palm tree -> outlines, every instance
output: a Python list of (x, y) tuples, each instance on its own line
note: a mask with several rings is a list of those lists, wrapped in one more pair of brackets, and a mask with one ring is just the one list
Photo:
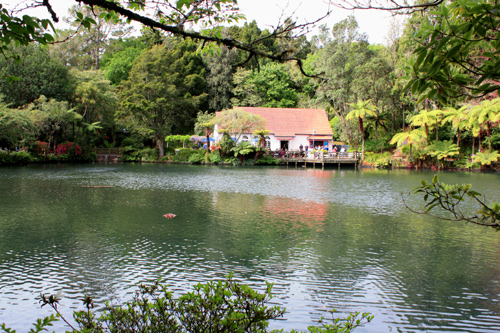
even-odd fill
[(487, 152), (481, 153), (483, 152), (478, 152), (474, 157), (473, 161), (476, 163), (480, 163), (484, 167), (490, 166), (493, 162), (497, 162), (500, 157), (500, 153), (497, 152), (499, 151), (489, 151), (491, 152)]
[(376, 112), (375, 116), (369, 115), (366, 116), (366, 121), (369, 122), (373, 123), (375, 132), (375, 139), (378, 140), (379, 133), (378, 132), (379, 126), (381, 126), (385, 129), (386, 133), (388, 130), (387, 126), (385, 124), (386, 121), (391, 121), (392, 113), (388, 111), (381, 112), (381, 111), (377, 109)]
[(261, 148), (265, 148), (266, 146), (266, 140), (265, 136), (269, 134), (270, 132), (269, 130), (261, 129), (259, 130), (255, 130), (253, 133), (254, 135), (259, 136), (258, 144)]
[(429, 130), (433, 128), (437, 123), (437, 117), (438, 113), (433, 111), (437, 110), (429, 111), (427, 109), (423, 109), (425, 110), (422, 110), (417, 114), (411, 117), (409, 120), (412, 126), (416, 126), (420, 127), (423, 126), (427, 137), (429, 136)]
[(427, 138), (426, 133), (420, 129), (415, 129), (411, 131), (406, 131), (398, 133), (390, 140), (390, 144), (396, 144), (398, 148), (399, 147), (405, 145), (405, 144), (409, 144), (410, 150), (410, 156), (412, 153), (412, 148), (413, 144), (421, 142)]
[(349, 104), (353, 110), (347, 114), (345, 119), (348, 120), (357, 118), (359, 122), (359, 130), (361, 134), (362, 140), (362, 163), (364, 160), (364, 147), (365, 143), (364, 136), (364, 132), (363, 119), (368, 115), (375, 117), (377, 116), (376, 111), (377, 107), (372, 104), (370, 100), (364, 101), (358, 100), (358, 103), (349, 103)]
[(259, 149), (258, 149), (256, 154), (255, 159), (256, 160), (262, 155), (264, 150), (266, 147), (266, 137), (264, 137), (270, 133), (270, 131), (269, 130), (261, 129), (260, 130), (256, 130), (252, 133), (255, 135), (259, 136), (258, 145)]
[(467, 112), (471, 105), (464, 105), (458, 110), (452, 107), (449, 107), (443, 110), (443, 117), (442, 121), (445, 123), (451, 123), (453, 127), (457, 130), (457, 146), (460, 147), (461, 135), (461, 130), (464, 129), (467, 123), (466, 120)]
[(478, 149), (480, 152), (481, 142), (481, 136), (480, 138), (481, 130), (481, 126), (479, 122), (477, 117), (470, 115), (466, 125), (465, 126), (466, 129), (471, 131), (473, 136), (472, 147), (472, 155), (474, 155), (475, 139), (477, 136), (478, 138)]
[(489, 141), (489, 151), (492, 152), (491, 137), (491, 127), (494, 123), (500, 119), (500, 97), (492, 100), (485, 100), (481, 102), (481, 104), (476, 105), (471, 108), (471, 118), (477, 119), (480, 127), (485, 126), (487, 133)]
[[(445, 141), (436, 142), (429, 146), (425, 148), (424, 152), (430, 156), (437, 158), (437, 162), (439, 166), (441, 160), (444, 160), (449, 158), (460, 154), (458, 146), (450, 140), (443, 140)], [(444, 166), (443, 162), (440, 166)]]
[(444, 112), (441, 110), (436, 109), (436, 110), (429, 111), (429, 117), (430, 119), (434, 119), (434, 126), (436, 134), (436, 142), (439, 141), (439, 129), (444, 116)]

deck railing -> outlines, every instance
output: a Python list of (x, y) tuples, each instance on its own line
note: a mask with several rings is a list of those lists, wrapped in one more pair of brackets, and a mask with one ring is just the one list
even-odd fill
[(362, 158), (362, 153), (358, 152), (340, 152), (332, 153), (334, 152), (326, 153), (316, 152), (314, 153), (310, 152), (310, 153), (289, 151), (287, 153), (286, 151), (282, 157), (280, 153), (275, 154), (275, 156), (283, 160), (296, 161), (296, 160), (311, 161), (322, 161), (327, 162), (327, 161), (350, 160), (358, 160)]

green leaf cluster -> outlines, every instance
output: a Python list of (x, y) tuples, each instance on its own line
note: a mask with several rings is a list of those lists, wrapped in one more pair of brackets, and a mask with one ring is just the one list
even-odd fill
[[(273, 297), (272, 292), (273, 285), (267, 281), (263, 291), (259, 292), (247, 285), (236, 281), (231, 273), (226, 279), (196, 284), (191, 291), (176, 298), (167, 286), (157, 281), (150, 284), (141, 284), (131, 300), (122, 305), (114, 305), (107, 303), (99, 316), (92, 310), (95, 306), (92, 297), (86, 295), (81, 299), (86, 309), (72, 313), (77, 325), (73, 325), (58, 311), (59, 296), (40, 295), (42, 305), (48, 305), (56, 311), (57, 315), (53, 315), (37, 320), (31, 332), (43, 332), (60, 318), (72, 328), (71, 332), (92, 332), (96, 333), (113, 332), (171, 332), (175, 333), (198, 332), (217, 332), (266, 333), (270, 321), (284, 316), (285, 309), (276, 305), (272, 306), (268, 305)], [(334, 318), (335, 308), (329, 312), (333, 315), (330, 320), (321, 319), (318, 326), (309, 326), (307, 331), (313, 333), (342, 332), (346, 333), (373, 320), (373, 314), (357, 312), (351, 313), (344, 318)], [(7, 333), (16, 332), (2, 323), (0, 330)]]
[[(423, 211), (413, 211), (418, 213), (430, 215), (449, 220), (460, 221), (464, 221), (480, 225), (487, 226), (500, 230), (500, 205), (495, 202), (489, 204), (481, 194), (471, 189), (473, 185), (467, 184), (457, 185), (450, 185), (441, 182), (436, 174), (430, 183), (421, 179), (421, 186), (415, 188), (412, 193), (422, 195), (425, 203)], [(472, 199), (478, 206), (476, 213), (469, 214), (463, 213), (460, 209), (460, 205), (464, 202), (466, 198)], [(430, 212), (438, 209), (451, 214), (452, 218), (434, 215)]]
[(408, 74), (406, 87), (414, 93), (429, 99), (435, 99), (445, 103), (451, 99), (465, 97), (479, 97), (484, 96), (498, 89), (498, 78), (500, 74), (500, 60), (497, 56), (500, 49), (500, 35), (497, 30), (500, 20), (498, 13), (500, 6), (497, 1), (483, 0), (462, 0), (450, 2), (444, 1), (436, 9), (429, 11), (425, 17), (421, 19), (418, 27), (413, 34), (408, 34), (407, 41), (414, 49), (414, 56), (406, 63), (405, 70)]

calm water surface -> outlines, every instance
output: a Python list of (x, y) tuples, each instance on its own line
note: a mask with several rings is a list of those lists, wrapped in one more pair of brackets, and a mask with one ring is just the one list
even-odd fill
[[(78, 299), (84, 294), (94, 295), (98, 303), (107, 300), (118, 302), (130, 299), (138, 283), (163, 278), (177, 294), (189, 290), (194, 283), (225, 277), (232, 270), (236, 278), (262, 290), (266, 280), (274, 283), (275, 303), (287, 308), (286, 320), (274, 321), (271, 328), (304, 329), (333, 307), (343, 314), (353, 311), (368, 311), (375, 315), (374, 321), (355, 332), (500, 332), (500, 233), (484, 227), (448, 222), (410, 213), (402, 206), (401, 195), (418, 185), (420, 179), (431, 179), (431, 172), (363, 170), (327, 170), (268, 168), (248, 168), (123, 164), (125, 165), (37, 166), (0, 169), (0, 321), (24, 333), (34, 320), (50, 313), (50, 309), (42, 309), (35, 298), (41, 293), (65, 292), (60, 309), (69, 319), (73, 310), (82, 308)], [(500, 201), (500, 174), (441, 173), (440, 178), (447, 183), (474, 183), (474, 188)], [(163, 217), (164, 213), (175, 213), (177, 217), (170, 220)], [(417, 198), (410, 198), (409, 204), (419, 205)], [(62, 324), (55, 329), (64, 331)]]

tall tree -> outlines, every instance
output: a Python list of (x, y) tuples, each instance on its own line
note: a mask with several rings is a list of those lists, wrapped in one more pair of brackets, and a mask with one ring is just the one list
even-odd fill
[[(74, 109), (70, 109), (68, 101), (57, 101), (53, 99), (48, 99), (44, 96), (43, 95), (25, 108), (32, 118), (37, 129), (42, 138), (46, 139), (48, 143), (48, 148), (56, 152), (58, 135), (61, 135), (65, 128), (71, 124), (81, 119), (81, 115), (77, 114)], [(54, 147), (50, 147), (52, 143)], [(45, 154), (49, 154), (47, 150)]]
[(243, 111), (242, 109), (234, 108), (235, 109), (227, 110), (223, 111), (217, 114), (216, 117), (212, 120), (212, 124), (217, 125), (220, 129), (229, 134), (238, 141), (243, 133), (250, 133), (256, 130), (264, 130), (266, 121), (263, 117), (251, 113)]
[(359, 100), (358, 102), (349, 104), (352, 109), (346, 116), (346, 120), (357, 119), (359, 126), (359, 131), (361, 135), (362, 143), (362, 161), (364, 160), (364, 156), (365, 138), (363, 119), (369, 115), (373, 117), (377, 117), (376, 111), (376, 107), (372, 104), (371, 100), (363, 101)]
[(100, 61), (106, 49), (110, 38), (125, 37), (130, 34), (133, 28), (123, 22), (116, 20), (110, 20), (106, 10), (103, 10), (98, 7), (79, 6), (75, 6), (70, 9), (70, 16), (82, 15), (92, 20), (94, 23), (87, 28), (81, 26), (80, 21), (72, 22), (77, 29), (76, 33), (78, 37), (79, 47), (78, 56), (82, 59), (86, 59), (86, 61), (80, 61), (80, 69), (85, 70), (93, 69), (100, 70)]
[(368, 45), (367, 36), (358, 31), (358, 25), (354, 17), (351, 16), (335, 25), (331, 30), (323, 26), (321, 35), (316, 38), (317, 44), (320, 48), (314, 56), (313, 66), (318, 72), (323, 72), (322, 76), (323, 80), (319, 81), (317, 85), (317, 98), (323, 103), (330, 105), (341, 122), (347, 135), (349, 141), (352, 142), (353, 136), (344, 117), (349, 113), (349, 107), (348, 103), (355, 101), (353, 86), (354, 77), (356, 67), (366, 62), (368, 58)]
[[(137, 22), (144, 25), (180, 37), (189, 38), (209, 43), (205, 46), (213, 48), (216, 44), (238, 49), (248, 53), (247, 59), (262, 57), (278, 61), (295, 61), (301, 66), (301, 61), (292, 50), (262, 50), (260, 46), (274, 38), (294, 38), (302, 35), (318, 21), (296, 24), (287, 20), (276, 25), (270, 33), (262, 38), (253, 38), (248, 42), (241, 42), (234, 38), (222, 36), (221, 29), (214, 29), (209, 34), (204, 30), (187, 29), (188, 26), (205, 27), (221, 26), (221, 23), (232, 23), (245, 17), (239, 11), (236, 0), (177, 0), (155, 1), (145, 0), (128, 2), (124, 1), (104, 0), (74, 0), (74, 2), (88, 6), (92, 9), (100, 8), (103, 12), (99, 15), (99, 19), (103, 18), (107, 21), (118, 21), (122, 19)], [(7, 11), (2, 11), (1, 21), (19, 21), (20, 30), (8, 24), (7, 33), (2, 32), (1, 38), (3, 44), (15, 40), (27, 42), (40, 40), (45, 43), (54, 38), (51, 33), (38, 33), (42, 26), (46, 29), (51, 20), (42, 21), (35, 16), (26, 15), (26, 20), (17, 18), (18, 12), (11, 12)], [(43, 6), (50, 13), (52, 22), (59, 22), (58, 14), (54, 9), (50, 0), (45, 0), (40, 4), (39, 0), (27, 0), (26, 8)], [(97, 23), (93, 18), (78, 12), (74, 21), (88, 28)], [(16, 32), (24, 29), (23, 34), (18, 35), (10, 32)], [(34, 36), (30, 31), (36, 31)]]
[[(275, 107), (288, 108), (297, 106), (298, 96), (290, 76), (286, 70), (284, 64), (272, 63), (268, 63), (257, 70), (251, 71), (242, 81), (238, 81), (233, 92), (235, 96), (231, 102), (236, 106), (254, 106)], [(257, 102), (251, 104), (252, 100)]]
[(131, 69), (136, 60), (144, 50), (146, 50), (147, 46), (142, 40), (138, 39), (131, 39), (133, 42), (123, 46), (123, 49), (116, 52), (112, 55), (111, 54), (105, 64), (104, 72), (105, 76), (111, 83), (115, 85), (119, 84), (123, 81), (128, 79)]
[(467, 123), (467, 115), (470, 105), (466, 105), (457, 109), (452, 107), (448, 107), (443, 110), (443, 116), (442, 123), (450, 123), (457, 132), (457, 146), (460, 147), (461, 137), (461, 131), (466, 127)]
[(412, 126), (419, 126), (424, 128), (426, 136), (428, 137), (429, 135), (429, 131), (436, 127), (437, 123), (437, 117), (435, 113), (426, 109), (423, 109), (417, 114), (411, 117), (409, 120)]
[(168, 44), (156, 46), (140, 55), (132, 69), (128, 80), (124, 82), (122, 94), (122, 106), (135, 120), (138, 126), (150, 132), (155, 140), (160, 159), (164, 156), (164, 139), (168, 134), (186, 132), (192, 129), (197, 112), (204, 107), (206, 96), (205, 68), (201, 58), (196, 52), (198, 45), (189, 39), (183, 40), (172, 39)]
[(102, 71), (93, 71), (95, 70), (81, 71), (76, 69), (71, 71), (75, 87), (75, 93), (74, 100), (77, 110), (82, 117), (84, 123), (88, 125), (98, 123), (110, 136), (114, 138), (114, 114), (118, 104), (116, 93), (114, 88), (109, 81), (105, 79)]
[(15, 109), (9, 108), (7, 104), (3, 101), (0, 95), (0, 147), (4, 147), (12, 149), (19, 145), (24, 140), (34, 138), (33, 132), (36, 128), (33, 120), (30, 116), (28, 110), (22, 109)]
[(212, 121), (216, 114), (212, 113), (199, 111), (197, 115), (196, 122), (194, 127), (194, 131), (196, 135), (203, 135), (205, 136), (207, 152), (208, 154), (210, 150), (210, 135), (213, 131), (214, 125)]
[(233, 69), (232, 62), (237, 57), (237, 53), (235, 50), (231, 50), (226, 47), (221, 47), (220, 53), (211, 55), (207, 54), (204, 56), (204, 60), (207, 66), (208, 71), (207, 76), (207, 88), (209, 96), (209, 106), (212, 111), (219, 111), (231, 108), (231, 98), (233, 86)]
[[(66, 100), (72, 95), (72, 86), (69, 80), (68, 69), (51, 57), (46, 47), (39, 45), (30, 45), (26, 46), (10, 47), (5, 52), (13, 57), (8, 57), (0, 56), (0, 78), (14, 76), (18, 79), (12, 81), (0, 80), (0, 94), (4, 95), (5, 101), (15, 107), (17, 107), (31, 103), (42, 95), (59, 100)], [(16, 61), (15, 58), (19, 58), (23, 61)]]
[(476, 120), (480, 127), (486, 128), (486, 130), (489, 142), (489, 151), (492, 152), (491, 135), (491, 130), (494, 124), (500, 120), (500, 97), (492, 100), (485, 100), (478, 104), (471, 107), (470, 111), (469, 120), (472, 122)]

